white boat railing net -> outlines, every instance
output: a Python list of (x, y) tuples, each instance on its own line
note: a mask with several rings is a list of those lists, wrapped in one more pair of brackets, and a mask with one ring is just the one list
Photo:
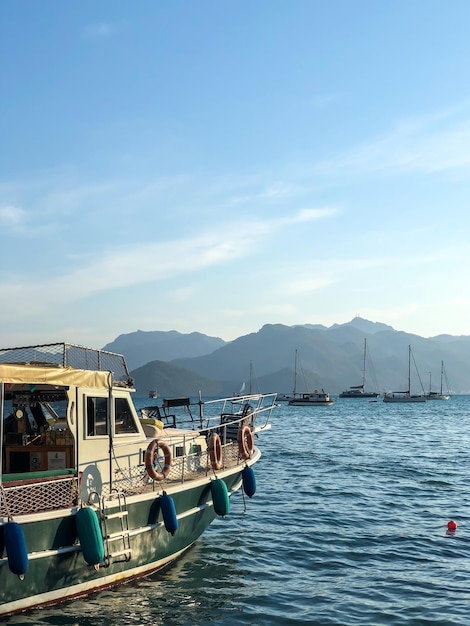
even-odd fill
[(78, 491), (78, 479), (74, 477), (65, 477), (43, 480), (45, 481), (20, 484), (18, 480), (11, 486), (5, 482), (0, 492), (0, 517), (6, 518), (46, 511), (70, 508), (77, 503)]

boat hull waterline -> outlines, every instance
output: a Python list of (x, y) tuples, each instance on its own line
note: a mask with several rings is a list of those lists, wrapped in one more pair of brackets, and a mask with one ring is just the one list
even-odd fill
[(384, 394), (383, 402), (388, 403), (422, 403), (426, 401), (426, 399), (424, 396), (416, 395), (405, 395), (401, 396), (394, 394)]
[(350, 389), (339, 394), (339, 397), (344, 399), (345, 398), (349, 399), (354, 398), (377, 398), (380, 394), (375, 392), (357, 391)]
[(332, 405), (335, 401), (328, 395), (330, 394), (323, 394), (306, 394), (305, 393), (306, 397), (299, 397), (289, 400), (288, 405), (291, 406), (328, 406)]

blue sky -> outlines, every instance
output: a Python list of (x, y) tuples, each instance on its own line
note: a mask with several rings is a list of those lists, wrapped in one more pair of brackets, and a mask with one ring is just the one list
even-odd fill
[(144, 330), (197, 331), (229, 340), (257, 330), (265, 324), (344, 323), (357, 315), (426, 337), (443, 333), (470, 334), (470, 219), (469, 215), (470, 177), (470, 1), (341, 0), (267, 0), (129, 1), (0, 0), (0, 291), (0, 346), (64, 340), (99, 347), (123, 333)]

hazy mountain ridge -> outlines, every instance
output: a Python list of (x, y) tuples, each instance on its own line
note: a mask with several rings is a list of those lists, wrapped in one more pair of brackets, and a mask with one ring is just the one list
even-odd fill
[(103, 349), (124, 355), (129, 369), (132, 370), (157, 359), (161, 361), (171, 361), (177, 358), (195, 357), (213, 352), (217, 348), (226, 344), (225, 340), (215, 337), (211, 337), (198, 332), (194, 332), (187, 334), (180, 333), (176, 331), (139, 331), (118, 336), (113, 342), (107, 344)]
[[(148, 334), (140, 332), (123, 335), (125, 342), (111, 342), (113, 351), (122, 352), (128, 360), (127, 350), (131, 350), (132, 359), (135, 363), (139, 354), (143, 360), (151, 353), (154, 359), (147, 363), (140, 362), (137, 367), (131, 368), (138, 393), (147, 393), (149, 389), (157, 389), (160, 395), (194, 395), (196, 389), (206, 395), (229, 394), (239, 391), (243, 383), (247, 392), (250, 385), (250, 368), (252, 372), (251, 386), (253, 391), (272, 392), (292, 391), (294, 383), (294, 357), (297, 349), (301, 365), (298, 369), (297, 386), (299, 390), (323, 388), (334, 394), (362, 382), (363, 338), (367, 338), (368, 356), (366, 388), (380, 392), (403, 389), (407, 386), (408, 345), (411, 345), (424, 389), (428, 392), (431, 372), (433, 390), (439, 390), (441, 361), (443, 359), (452, 391), (463, 394), (470, 390), (470, 337), (445, 335), (429, 338), (395, 330), (390, 326), (356, 317), (347, 324), (335, 324), (329, 328), (319, 325), (298, 325), (266, 324), (259, 331), (242, 336), (228, 343), (216, 338), (194, 333), (184, 335), (175, 331), (157, 333), (158, 341), (149, 349), (139, 351), (139, 342), (132, 344), (133, 334), (140, 342)], [(423, 391), (413, 367), (412, 372), (412, 391)], [(187, 354), (195, 348), (193, 335), (197, 336), (198, 350), (208, 350), (197, 355)], [(188, 352), (184, 354), (185, 339), (190, 337)], [(165, 358), (154, 352), (165, 347)], [(119, 350), (120, 345), (127, 348)]]
[(219, 381), (207, 379), (195, 373), (177, 366), (169, 362), (157, 361), (153, 361), (132, 371), (132, 376), (134, 379), (137, 391), (142, 394), (146, 394), (151, 390), (156, 391), (158, 395), (167, 397), (188, 396), (197, 396), (200, 390), (204, 390), (204, 395), (212, 396), (221, 395), (225, 395), (225, 391), (224, 384)]

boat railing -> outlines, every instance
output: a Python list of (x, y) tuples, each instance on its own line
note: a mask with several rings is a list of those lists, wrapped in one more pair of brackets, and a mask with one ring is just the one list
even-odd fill
[(265, 418), (265, 423), (268, 423), (273, 410), (276, 406), (277, 393), (271, 393), (267, 394), (255, 394), (243, 395), (214, 400), (205, 400), (201, 409), (201, 421), (207, 412), (203, 407), (207, 407), (216, 406), (219, 402), (220, 409), (214, 419), (223, 417), (227, 420), (229, 416), (233, 416), (233, 420), (236, 421), (249, 414), (252, 424), (259, 420), (259, 416), (263, 415)]
[[(237, 438), (239, 430), (247, 424), (253, 432), (258, 418), (261, 414), (266, 427), (275, 404), (276, 394), (226, 398), (221, 401), (222, 411), (210, 415), (208, 410), (202, 422), (191, 421), (191, 427), (187, 429), (169, 427), (162, 431), (161, 438), (172, 446), (172, 462), (169, 474), (163, 481), (154, 481), (148, 477), (144, 461), (144, 454), (150, 438), (136, 438), (133, 443), (141, 448), (136, 463), (129, 462), (129, 443), (114, 441), (113, 481), (103, 484), (102, 495), (108, 495), (114, 490), (130, 495), (137, 494), (204, 476), (214, 472), (206, 442), (214, 431), (221, 438), (222, 458), (222, 470), (244, 463), (240, 453)], [(78, 504), (80, 484), (75, 471), (71, 470), (4, 475), (0, 484), (0, 517), (7, 518), (14, 516), (70, 508)], [(208, 400), (205, 404), (211, 407), (217, 402)]]
[[(207, 441), (213, 432), (220, 436), (222, 452), (222, 469), (242, 463), (238, 443), (238, 432), (246, 425), (253, 431), (266, 428), (273, 409), (276, 407), (276, 393), (272, 394), (259, 394), (195, 402), (199, 406), (200, 418), (198, 422), (189, 412), (186, 422), (177, 421), (177, 429), (165, 426), (158, 438), (166, 442), (172, 447), (173, 453), (172, 463), (168, 476), (161, 482), (150, 480), (143, 463), (133, 466), (126, 466), (117, 469), (113, 480), (113, 487), (129, 494), (149, 489), (158, 489), (163, 485), (180, 482), (206, 475), (213, 472), (207, 445), (201, 446), (201, 435)], [(263, 415), (263, 424), (255, 427), (260, 415)], [(116, 448), (120, 445), (115, 443)]]
[[(200, 399), (192, 402), (185, 398), (183, 404), (177, 404), (178, 399), (163, 399), (163, 407), (153, 406), (147, 406), (140, 409), (141, 417), (156, 419), (169, 426), (184, 428), (191, 430), (210, 431), (219, 427), (221, 422), (226, 423), (230, 421), (237, 422), (242, 418), (249, 417), (250, 425), (254, 427), (256, 422), (261, 431), (268, 423), (272, 412), (276, 405), (276, 393), (268, 394), (252, 394), (205, 400)], [(185, 410), (183, 415), (168, 414), (168, 408), (177, 406), (184, 406)], [(197, 407), (199, 417), (194, 416), (191, 407)], [(260, 416), (263, 416), (264, 425), (259, 426)]]

